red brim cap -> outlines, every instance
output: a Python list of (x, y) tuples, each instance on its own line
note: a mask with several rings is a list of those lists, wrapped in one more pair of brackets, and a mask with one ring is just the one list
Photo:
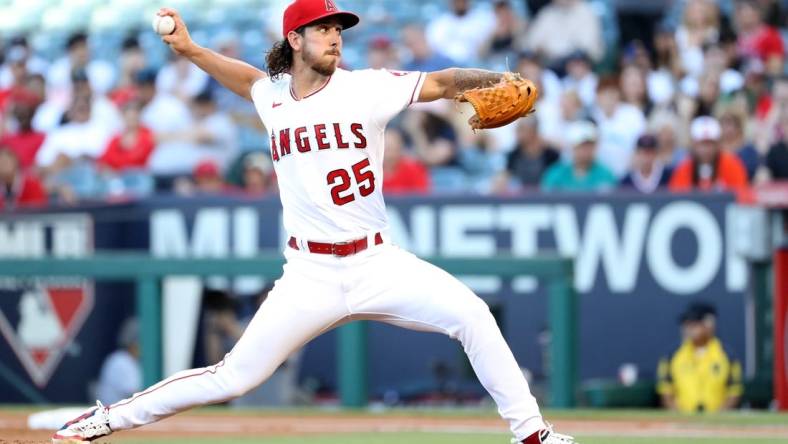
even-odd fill
[(330, 17), (336, 17), (342, 25), (344, 30), (352, 27), (359, 23), (360, 19), (356, 14), (349, 12), (340, 10), (332, 0), (296, 0), (286, 8), (283, 18), (283, 35), (286, 39), (289, 32), (323, 19)]

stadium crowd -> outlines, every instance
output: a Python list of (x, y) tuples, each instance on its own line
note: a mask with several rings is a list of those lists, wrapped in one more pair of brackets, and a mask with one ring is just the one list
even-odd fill
[[(365, 38), (346, 36), (345, 67), (432, 71), (457, 66), (516, 71), (538, 83), (541, 93), (535, 114), (504, 128), (474, 133), (465, 122), (473, 112), (449, 101), (413, 105), (387, 129), (383, 184), (385, 193), (449, 193), (514, 194), (536, 188), (545, 192), (629, 189), (638, 192), (737, 189), (769, 180), (788, 180), (788, 79), (785, 54), (785, 6), (780, 0), (688, 0), (672, 2), (639, 38), (608, 39), (598, 0), (500, 1), (440, 0), (438, 13), (419, 20), (399, 21), (384, 10), (366, 11), (371, 23), (359, 31)], [(130, 33), (111, 60), (92, 54), (92, 35), (76, 31), (65, 41), (59, 58), (39, 56), (25, 35), (4, 36), (0, 46), (0, 208), (138, 198), (154, 193), (263, 195), (277, 191), (267, 134), (252, 105), (234, 96), (185, 59), (170, 56), (164, 63), (155, 63), (140, 42), (145, 30)], [(244, 41), (238, 33), (227, 31), (213, 34), (204, 44), (231, 57), (242, 57)], [(260, 23), (266, 46), (256, 48), (261, 56), (279, 34), (275, 23)], [(378, 33), (374, 24), (389, 21)], [(268, 8), (282, 8), (273, 1)]]

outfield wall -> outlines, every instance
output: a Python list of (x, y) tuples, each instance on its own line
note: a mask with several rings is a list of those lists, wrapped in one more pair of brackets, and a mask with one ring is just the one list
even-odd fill
[[(745, 357), (745, 292), (748, 286), (746, 263), (734, 253), (733, 197), (726, 195), (680, 196), (613, 195), (607, 196), (528, 196), (524, 198), (457, 197), (388, 199), (394, 240), (419, 255), (488, 257), (500, 254), (529, 255), (553, 250), (577, 257), (575, 285), (580, 294), (580, 377), (615, 377), (620, 363), (635, 362), (645, 376), (653, 375), (657, 359), (678, 344), (677, 316), (689, 301), (699, 297), (716, 303), (720, 313), (720, 337), (737, 356)], [(0, 254), (34, 257), (46, 254), (80, 256), (96, 250), (146, 250), (158, 256), (201, 256), (254, 255), (258, 250), (282, 249), (286, 236), (280, 227), (281, 209), (276, 199), (254, 200), (239, 198), (157, 198), (139, 202), (84, 207), (22, 215), (0, 215)], [(128, 283), (94, 283), (78, 279), (37, 282), (0, 279), (0, 362), (4, 375), (17, 378), (14, 384), (0, 378), (0, 402), (24, 402), (31, 397), (18, 387), (25, 384), (43, 400), (59, 402), (83, 401), (88, 398), (85, 379), (96, 379), (101, 360), (114, 346), (117, 327), (133, 310), (133, 291)], [(404, 392), (435, 385), (434, 367), (445, 363), (450, 383), (468, 373), (459, 348), (443, 336), (409, 332), (377, 324), (370, 328), (371, 387), (374, 394), (392, 387)], [(464, 279), (492, 306), (519, 361), (539, 378), (550, 370), (543, 368), (546, 319), (545, 291), (527, 277), (504, 282), (493, 276), (469, 276)], [(197, 332), (199, 282), (180, 279), (165, 283), (165, 373), (193, 365)], [(313, 378), (330, 388), (335, 382), (334, 338), (331, 333), (308, 346), (301, 360), (301, 379)], [(234, 280), (211, 279), (212, 286), (229, 285), (241, 292), (252, 292), (266, 284), (255, 277)]]

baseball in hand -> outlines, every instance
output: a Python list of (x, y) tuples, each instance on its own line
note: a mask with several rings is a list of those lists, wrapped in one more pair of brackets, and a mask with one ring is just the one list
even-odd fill
[(162, 36), (171, 34), (175, 29), (175, 23), (174, 19), (170, 16), (161, 16), (157, 14), (154, 18), (152, 22), (152, 26), (155, 32)]

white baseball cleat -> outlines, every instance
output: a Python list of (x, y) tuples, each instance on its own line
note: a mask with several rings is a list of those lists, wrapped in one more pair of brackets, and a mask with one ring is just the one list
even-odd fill
[(580, 444), (575, 442), (573, 437), (554, 432), (552, 425), (548, 423), (547, 428), (538, 432), (525, 440), (521, 441), (514, 439), (510, 442), (514, 444)]
[(103, 406), (101, 402), (97, 400), (97, 406), (92, 408), (82, 415), (68, 422), (58, 431), (52, 437), (52, 444), (85, 444), (105, 436), (110, 435), (112, 431), (109, 425), (109, 408)]

